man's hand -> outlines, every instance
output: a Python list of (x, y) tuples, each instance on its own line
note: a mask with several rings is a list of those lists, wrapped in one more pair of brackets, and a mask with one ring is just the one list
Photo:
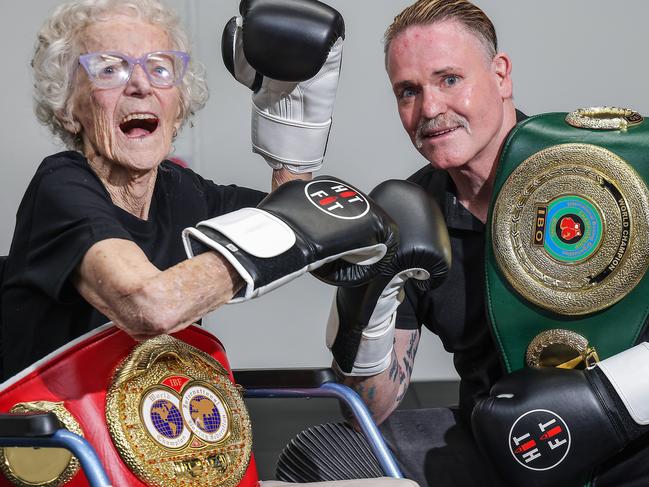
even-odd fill
[(340, 287), (337, 292), (327, 327), (327, 345), (332, 351), (336, 365), (344, 375), (357, 376), (371, 376), (381, 373), (390, 366), (393, 348), (397, 308), (404, 298), (403, 288), (409, 279), (413, 279), (424, 289), (436, 287), (443, 282), (450, 266), (451, 255), (449, 238), (443, 217), (436, 203), (418, 186), (407, 181), (390, 180), (381, 184), (370, 193), (372, 199), (384, 209), (395, 221), (399, 229), (400, 243), (393, 259), (383, 272), (366, 285), (352, 287)]
[(525, 368), (511, 373), (494, 385), (489, 396), (477, 404), (472, 415), (472, 425), (477, 442), (508, 485), (523, 486), (582, 486), (594, 467), (649, 430), (649, 343), (643, 343), (603, 361), (585, 371), (548, 368), (542, 369)]

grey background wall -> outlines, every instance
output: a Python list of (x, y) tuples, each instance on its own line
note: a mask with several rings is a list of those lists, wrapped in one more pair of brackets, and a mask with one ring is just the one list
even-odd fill
[[(645, 32), (649, 3), (644, 0), (613, 2), (606, 0), (477, 0), (497, 26), (501, 49), (512, 57), (516, 104), (525, 112), (567, 111), (583, 106), (607, 104), (630, 107), (649, 115), (649, 64)], [(327, 0), (345, 16), (347, 28), (344, 61), (324, 174), (335, 174), (368, 191), (385, 178), (404, 178), (426, 163), (410, 145), (397, 117), (395, 102), (383, 70), (382, 37), (384, 29), (409, 0)], [(175, 155), (186, 158), (197, 171), (215, 181), (268, 189), (270, 172), (263, 160), (249, 151), (249, 92), (232, 79), (220, 60), (220, 37), (223, 24), (237, 12), (238, 0), (170, 0), (186, 22), (195, 47), (194, 57), (206, 65), (211, 92), (209, 104), (177, 141)], [(0, 253), (8, 253), (13, 231), (16, 209), (33, 172), (43, 157), (60, 149), (46, 129), (38, 125), (32, 112), (30, 62), (37, 29), (60, 0), (0, 0), (0, 45), (3, 49), (0, 97)], [(225, 344), (233, 367), (328, 365), (330, 358), (324, 344), (325, 325), (333, 289), (306, 275), (260, 300), (224, 307), (208, 316), (206, 324)], [(415, 367), (415, 379), (453, 379), (456, 375), (450, 358), (435, 336), (425, 333)]]

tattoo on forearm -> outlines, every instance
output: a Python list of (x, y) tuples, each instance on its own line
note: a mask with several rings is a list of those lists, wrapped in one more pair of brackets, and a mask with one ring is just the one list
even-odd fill
[(414, 364), (414, 358), (416, 353), (418, 341), (418, 335), (417, 331), (413, 331), (410, 336), (408, 348), (404, 357), (403, 358), (403, 367), (399, 369), (399, 392), (395, 398), (395, 402), (400, 403), (403, 399), (407, 391)]
[(353, 388), (365, 401), (367, 403), (374, 400), (376, 397), (376, 387), (371, 385), (366, 387), (366, 384), (361, 383), (354, 386)]
[(406, 354), (414, 363), (414, 357), (416, 353), (417, 349), (418, 342), (417, 338), (418, 336), (416, 331), (413, 331), (410, 337), (408, 350), (407, 350)]
[[(374, 416), (375, 412), (372, 406), (372, 401), (376, 399), (376, 390), (375, 386), (371, 386), (367, 387), (364, 383), (351, 383), (347, 382), (347, 385), (357, 393), (365, 403), (370, 413)], [(341, 413), (345, 421), (353, 425), (357, 423), (356, 417), (350, 409), (346, 405), (341, 402), (340, 405)], [(336, 372), (339, 382), (344, 382), (344, 375)]]
[(389, 371), (389, 379), (394, 382), (396, 382), (399, 370), (397, 356), (396, 358), (396, 354), (393, 349), (391, 363)]

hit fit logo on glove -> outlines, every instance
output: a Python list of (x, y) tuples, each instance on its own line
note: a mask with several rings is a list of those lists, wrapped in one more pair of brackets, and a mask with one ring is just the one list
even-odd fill
[(488, 397), (479, 400), (472, 412), (472, 426), (477, 443), (508, 485), (526, 487), (580, 486), (586, 483), (595, 468), (633, 441), (649, 432), (649, 343), (643, 343), (606, 359), (584, 370), (549, 368), (523, 368), (506, 375), (493, 386)]
[(553, 468), (564, 460), (570, 448), (570, 431), (564, 420), (554, 412), (543, 409), (536, 409), (523, 414), (515, 421), (510, 434), (510, 449), (516, 460), (523, 466), (532, 470), (544, 470)]
[(308, 184), (305, 188), (305, 193), (315, 207), (334, 217), (344, 219), (355, 219), (364, 216), (369, 210), (369, 204), (362, 194), (349, 186), (334, 180), (318, 180)]

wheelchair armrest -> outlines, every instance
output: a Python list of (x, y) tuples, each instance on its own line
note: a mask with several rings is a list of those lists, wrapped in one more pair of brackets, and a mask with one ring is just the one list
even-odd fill
[(83, 469), (90, 487), (111, 487), (111, 483), (96, 452), (89, 442), (82, 437), (66, 429), (62, 426), (55, 413), (51, 412), (28, 412), (24, 413), (0, 413), (0, 447), (28, 447), (65, 448), (77, 457)]
[(49, 412), (45, 413), (0, 413), (0, 437), (39, 437), (52, 435), (61, 428), (60, 422), (54, 413)]
[(235, 382), (240, 385), (245, 389), (252, 389), (315, 388), (320, 387), (322, 384), (336, 381), (336, 376), (331, 368), (290, 368), (288, 369), (245, 369), (233, 370)]
[(336, 398), (348, 407), (356, 419), (378, 461), (386, 475), (396, 478), (404, 478), (394, 458), (372, 418), (371, 413), (356, 392), (347, 386), (339, 383), (332, 368), (315, 368), (295, 369), (241, 369), (232, 371), (236, 383), (244, 388), (244, 397), (251, 398), (271, 397), (280, 398), (308, 398), (313, 397)]

